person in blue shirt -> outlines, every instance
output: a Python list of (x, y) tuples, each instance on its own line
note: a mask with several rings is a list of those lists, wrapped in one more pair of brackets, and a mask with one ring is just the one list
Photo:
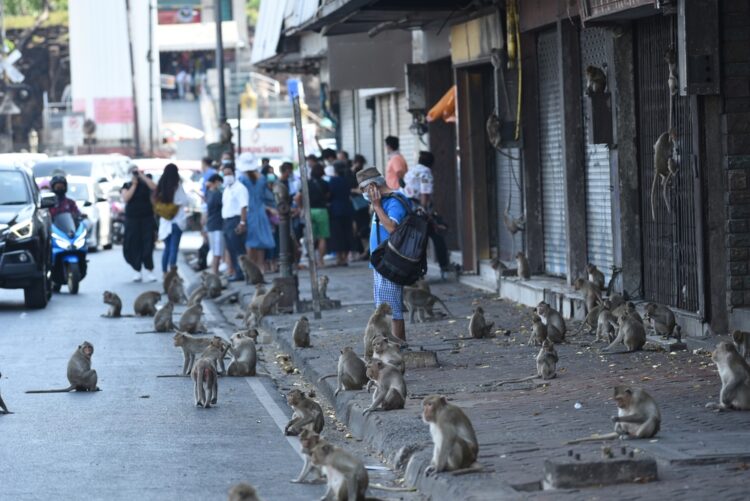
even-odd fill
[[(386, 185), (385, 179), (376, 168), (370, 167), (357, 172), (357, 179), (358, 185), (364, 196), (371, 204), (374, 212), (372, 217), (369, 246), (371, 255), (380, 243), (387, 240), (407, 214), (404, 204), (394, 197), (400, 196)], [(405, 326), (403, 314), (403, 287), (387, 279), (373, 269), (374, 282), (373, 287), (374, 299), (376, 307), (382, 303), (388, 303), (392, 310), (392, 331), (393, 335), (405, 342), (406, 340)], [(403, 196), (401, 200), (406, 200)]]

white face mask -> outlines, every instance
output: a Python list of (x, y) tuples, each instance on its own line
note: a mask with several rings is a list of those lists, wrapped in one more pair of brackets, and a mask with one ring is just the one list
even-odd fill
[(227, 186), (231, 186), (235, 181), (235, 176), (231, 175), (227, 176), (224, 176), (224, 182)]
[(371, 202), (369, 195), (369, 193), (365, 192), (363, 195), (364, 199), (369, 203)]

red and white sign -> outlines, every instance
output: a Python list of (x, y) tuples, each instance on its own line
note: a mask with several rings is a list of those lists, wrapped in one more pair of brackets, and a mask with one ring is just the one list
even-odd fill
[(112, 98), (94, 98), (94, 119), (97, 124), (124, 124), (133, 123), (133, 111), (132, 98), (128, 97), (116, 97)]
[(83, 145), (84, 141), (84, 126), (85, 116), (82, 114), (69, 114), (64, 117), (62, 125), (63, 137), (63, 144), (68, 147), (74, 147)]

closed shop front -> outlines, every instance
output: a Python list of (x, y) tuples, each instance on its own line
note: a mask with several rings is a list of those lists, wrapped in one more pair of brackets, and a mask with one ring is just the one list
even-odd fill
[(367, 160), (368, 164), (373, 164), (375, 159), (374, 156), (374, 119), (373, 110), (367, 108), (367, 98), (360, 96), (358, 91), (357, 96), (355, 115), (356, 123), (356, 138), (354, 151), (350, 151), (350, 155), (357, 153), (364, 155)]
[(355, 127), (354, 104), (354, 93), (349, 90), (342, 90), (339, 94), (339, 118), (340, 140), (339, 148), (348, 152), (351, 156), (355, 147)]

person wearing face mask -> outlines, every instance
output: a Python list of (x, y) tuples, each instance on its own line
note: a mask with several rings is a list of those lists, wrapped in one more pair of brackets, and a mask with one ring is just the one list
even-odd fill
[(75, 201), (67, 197), (66, 196), (68, 186), (67, 181), (64, 175), (54, 175), (50, 182), (50, 188), (57, 198), (55, 206), (49, 209), (49, 214), (53, 220), (57, 215), (65, 213), (70, 213), (76, 221), (80, 220), (81, 214)]
[(126, 261), (135, 271), (134, 282), (155, 282), (156, 278), (153, 273), (154, 265), (153, 258), (155, 223), (153, 207), (151, 198), (156, 185), (151, 179), (139, 171), (134, 165), (130, 170), (131, 181), (124, 184), (121, 190), (121, 194), (125, 205), (125, 225), (123, 243), (123, 255)]
[(238, 257), (245, 252), (244, 242), (247, 231), (247, 212), (249, 200), (249, 194), (245, 186), (236, 179), (235, 167), (233, 162), (222, 166), (225, 187), (222, 193), (222, 206), (221, 210), (222, 228), (226, 246), (230, 255), (230, 259), (228, 272), (230, 281), (243, 281), (244, 277), (238, 263)]

